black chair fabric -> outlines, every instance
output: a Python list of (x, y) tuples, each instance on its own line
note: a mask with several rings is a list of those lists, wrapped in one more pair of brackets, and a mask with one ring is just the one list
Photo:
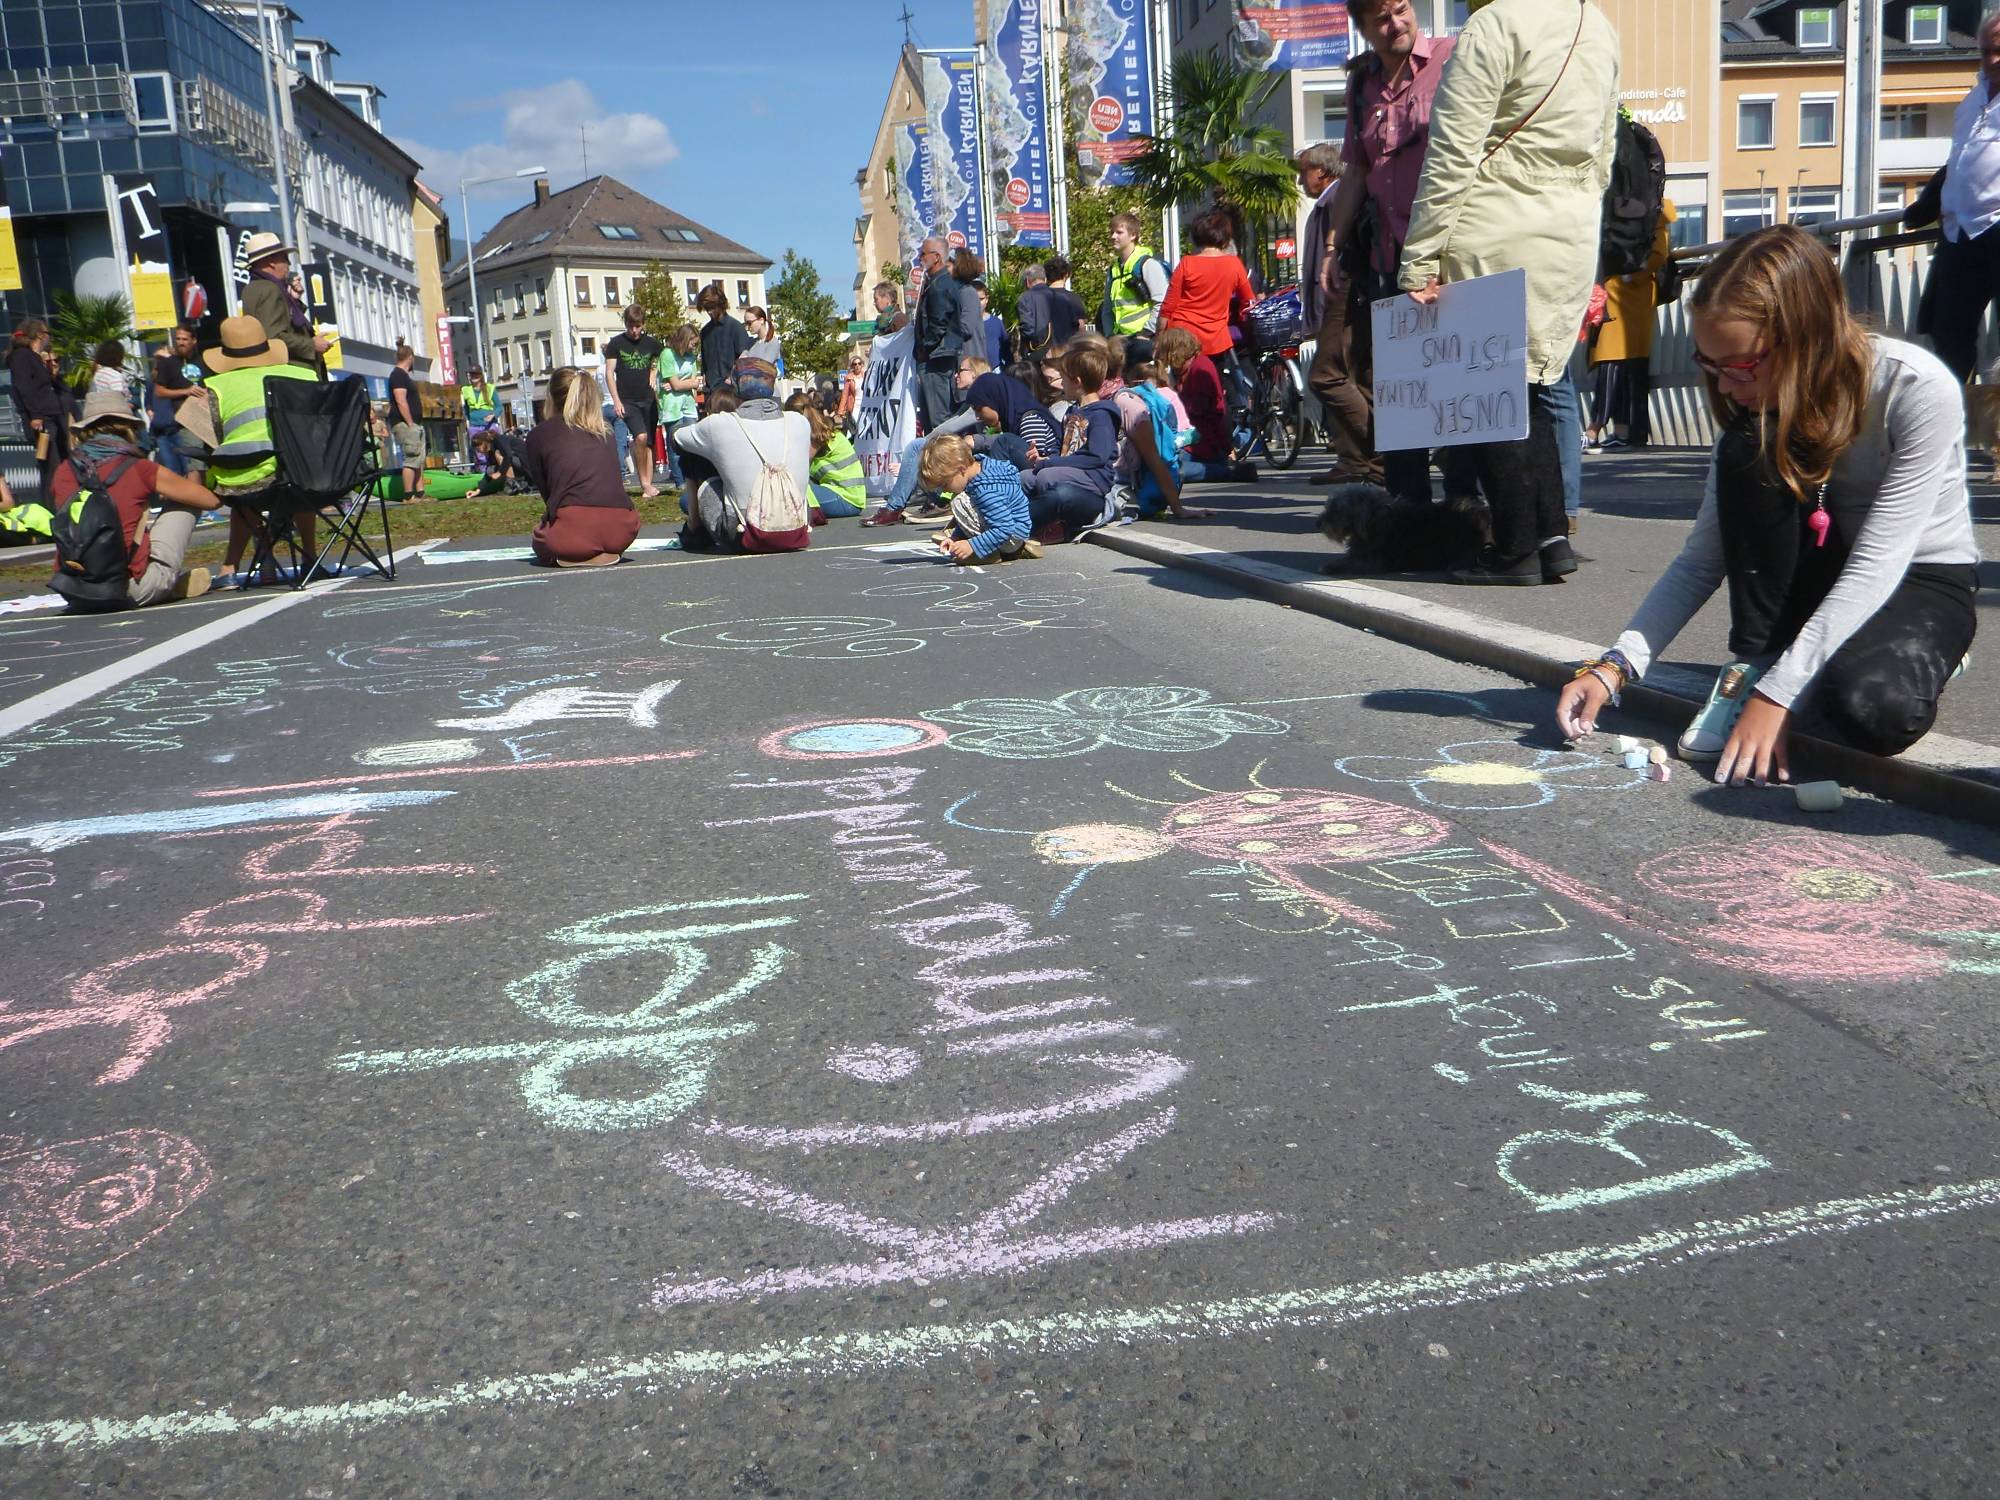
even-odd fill
[[(274, 565), (280, 545), (291, 551), (293, 586), (302, 588), (338, 546), (341, 550), (337, 568), (359, 553), (378, 574), (393, 580), (395, 571), (386, 501), (377, 486), (397, 470), (380, 468), (372, 436), (371, 408), (365, 382), (356, 377), (320, 382), (269, 377), (265, 382), (266, 412), (278, 467), (277, 481), (267, 490), (246, 499), (263, 518), (250, 571), (253, 577)], [(296, 516), (316, 512), (326, 527), (326, 540), (308, 567), (296, 527)], [(380, 519), (380, 551), (362, 533), (372, 506)]]

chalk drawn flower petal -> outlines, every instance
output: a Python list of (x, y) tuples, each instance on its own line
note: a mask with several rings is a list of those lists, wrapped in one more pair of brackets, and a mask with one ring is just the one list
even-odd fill
[(1197, 750), (1218, 747), (1236, 734), (1283, 734), (1290, 727), (1279, 721), (1222, 707), (1158, 713), (1104, 725), (1104, 739), (1123, 748), (1159, 751)]
[(1437, 758), (1423, 759), (1387, 756), (1355, 756), (1336, 761), (1336, 768), (1346, 774), (1376, 783), (1414, 785), (1425, 779), (1438, 765)]
[(1075, 725), (1047, 724), (1004, 729), (981, 729), (953, 735), (947, 742), (950, 748), (973, 751), (1001, 758), (1018, 759), (1054, 758), (1086, 753), (1103, 745), (1106, 741), (1098, 732)]
[(1210, 702), (1211, 695), (1203, 690), (1173, 686), (1113, 686), (1080, 690), (1065, 694), (1056, 700), (1067, 711), (1095, 716), (1112, 716), (1125, 717), (1179, 709)]
[(966, 700), (947, 709), (926, 711), (923, 717), (950, 724), (980, 727), (1035, 726), (1064, 721), (1070, 718), (1058, 701), (1001, 698)]

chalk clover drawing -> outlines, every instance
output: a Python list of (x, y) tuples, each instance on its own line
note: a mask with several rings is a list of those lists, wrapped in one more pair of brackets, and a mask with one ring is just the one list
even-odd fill
[(1188, 752), (1215, 748), (1242, 734), (1278, 735), (1290, 731), (1284, 721), (1214, 702), (1205, 690), (1176, 686), (1109, 686), (1071, 691), (1051, 700), (1005, 698), (975, 699), (924, 713), (926, 718), (966, 729), (949, 739), (950, 748), (1006, 759), (1046, 759), (1086, 754), (1108, 747), (1160, 752)]
[(0, 1155), (0, 1304), (45, 1295), (129, 1255), (168, 1226), (209, 1187), (213, 1173), (203, 1153), (187, 1138), (155, 1130), (133, 1129)]
[(1373, 783), (1407, 785), (1423, 803), (1456, 811), (1508, 811), (1540, 807), (1569, 790), (1625, 790), (1643, 783), (1647, 774), (1588, 753), (1524, 746), (1513, 740), (1492, 739), (1444, 745), (1432, 759), (1384, 756), (1353, 756), (1335, 762), (1341, 772)]

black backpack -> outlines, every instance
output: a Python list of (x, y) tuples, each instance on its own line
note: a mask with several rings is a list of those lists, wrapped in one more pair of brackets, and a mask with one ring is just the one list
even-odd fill
[(108, 491), (139, 460), (128, 456), (112, 467), (107, 475), (96, 473), (74, 457), (68, 460), (78, 488), (68, 500), (52, 507), (51, 538), (55, 548), (56, 565), (49, 585), (76, 609), (102, 611), (123, 608), (128, 604), (131, 554), (116, 503)]
[(1663, 153), (1653, 132), (1621, 110), (1618, 117), (1616, 145), (1610, 180), (1603, 201), (1599, 272), (1600, 280), (1643, 270), (1652, 253), (1665, 195), (1666, 167)]

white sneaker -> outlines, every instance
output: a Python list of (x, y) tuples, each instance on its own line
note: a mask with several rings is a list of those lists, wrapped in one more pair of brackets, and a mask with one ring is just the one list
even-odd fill
[(1720, 756), (1763, 669), (1744, 662), (1733, 662), (1721, 671), (1705, 705), (1679, 737), (1678, 747), (1681, 758), (1691, 761), (1716, 759)]

